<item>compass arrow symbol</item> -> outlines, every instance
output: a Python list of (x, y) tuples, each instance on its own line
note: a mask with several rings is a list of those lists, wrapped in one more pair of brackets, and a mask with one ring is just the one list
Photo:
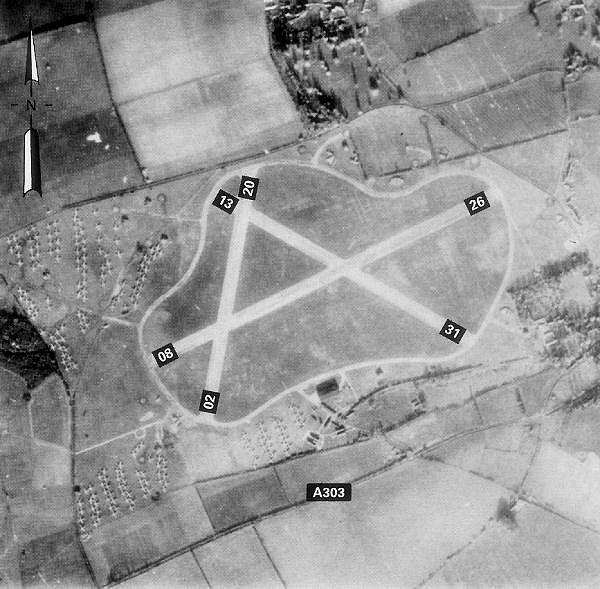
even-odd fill
[(25, 84), (36, 81), (39, 85), (38, 71), (33, 33), (31, 19), (29, 21), (29, 33), (27, 49), (26, 71), (25, 80)]

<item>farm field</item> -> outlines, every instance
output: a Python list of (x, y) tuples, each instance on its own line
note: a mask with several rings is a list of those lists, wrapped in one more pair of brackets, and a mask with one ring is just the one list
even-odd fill
[[(22, 88), (23, 58), (26, 48), (26, 38), (0, 46), (0, 67), (3, 73), (2, 82), (7, 102), (19, 104), (19, 108), (7, 107), (0, 129), (0, 148), (5, 155), (0, 161), (0, 190), (4, 196), (0, 205), (3, 234), (45, 216), (47, 209), (56, 209), (66, 203), (76, 202), (99, 194), (124, 189), (140, 184), (142, 179), (124, 131), (112, 109), (109, 91), (93, 29), (86, 21), (36, 35), (37, 54), (44, 57), (45, 68), (40, 66), (40, 86), (37, 94), (38, 110), (34, 123), (39, 132), (44, 186), (43, 199), (22, 199), (21, 170), (22, 137), (27, 127)], [(100, 144), (87, 137), (99, 133)], [(78, 55), (78, 60), (64, 59), (64, 55)], [(53, 107), (44, 107), (44, 103), (50, 103)]]
[(483, 188), (483, 182), (457, 172), (440, 179), (434, 179), (422, 188), (404, 195), (400, 190), (395, 197), (372, 197), (347, 182), (321, 170), (293, 165), (266, 166), (260, 170), (261, 184), (261, 198), (254, 204), (258, 210), (342, 257), (349, 256), (403, 229), (426, 219), (459, 203), (468, 196), (477, 192)]
[(568, 95), (569, 115), (572, 120), (598, 115), (600, 112), (600, 101), (598, 97), (600, 92), (600, 71), (592, 70), (582, 74), (578, 80), (566, 84), (565, 89)]
[[(273, 588), (283, 586), (279, 577), (254, 527), (246, 527), (197, 548), (193, 552), (206, 577), (210, 587), (230, 587), (243, 586)], [(230, 557), (235, 554), (235, 558)]]
[(101, 585), (114, 581), (155, 561), (166, 554), (183, 548), (194, 542), (211, 535), (213, 531), (196, 490), (190, 487), (171, 493), (162, 501), (100, 527), (84, 545), (96, 582)]
[(490, 308), (503, 280), (508, 264), (508, 226), (501, 203), (497, 203), (489, 209), (472, 217), (464, 219), (441, 232), (427, 237), (372, 264), (367, 271), (386, 283), (416, 299), (445, 317), (450, 317), (471, 331), (476, 331)]
[[(224, 369), (221, 388), (224, 394), (220, 400), (218, 420), (228, 421), (242, 417), (278, 393), (317, 375), (352, 363), (396, 356), (443, 356), (455, 351), (455, 345), (443, 338), (434, 330), (382, 300), (377, 299), (344, 278), (301, 300), (231, 333)], [(270, 336), (274, 333), (279, 334), (276, 339)]]
[(450, 44), (456, 40), (476, 32), (480, 29), (480, 24), (469, 0), (427, 0), (429, 1), (402, 7), (396, 12), (392, 14), (388, 13), (388, 7), (384, 6), (384, 11), (378, 10), (380, 14), (378, 25), (378, 31), (395, 55), (402, 61), (406, 61), (415, 57), (426, 54), (441, 46)]
[(597, 555), (600, 550), (600, 543), (597, 534), (574, 525), (565, 519), (533, 505), (518, 503), (514, 510), (514, 524), (497, 522), (490, 524), (480, 537), (451, 559), (423, 586), (428, 589), (444, 586), (539, 586), (564, 586), (593, 587), (600, 575)]
[[(415, 161), (421, 164), (433, 161), (455, 159), (473, 153), (474, 149), (469, 143), (444, 126), (434, 117), (426, 115), (424, 111), (407, 106), (395, 105), (374, 110), (349, 123), (348, 127), (352, 141), (359, 155), (362, 168), (368, 176), (378, 176), (412, 168)], [(428, 131), (431, 138), (431, 146), (428, 137)]]
[(529, 140), (565, 129), (567, 115), (562, 92), (562, 75), (557, 72), (546, 72), (531, 76), (499, 89), (449, 105), (435, 107), (433, 111), (452, 129), (482, 150), (487, 150)]
[(552, 70), (562, 72), (562, 48), (557, 35), (537, 28), (532, 17), (525, 14), (488, 28), (406, 63), (402, 70), (401, 79), (393, 79), (400, 85), (411, 103), (421, 106), (430, 106), (462, 99), (543, 71)]
[(100, 17), (97, 22), (98, 33), (114, 98), (137, 155), (149, 178), (155, 179), (258, 153), (296, 140), (302, 129), (299, 116), (269, 55), (262, 2), (239, 3), (232, 1), (201, 5), (183, 0), (164, 0), (127, 11)]
[[(477, 535), (495, 511), (498, 501), (505, 493), (499, 486), (454, 468), (421, 460), (395, 467), (375, 477), (354, 485), (352, 501), (347, 503), (332, 503), (325, 509), (320, 504), (307, 504), (258, 522), (255, 526), (284, 581), (290, 586), (309, 585), (314, 587), (355, 585), (360, 586), (415, 586), (427, 578), (452, 553), (466, 544)], [(314, 537), (328, 536), (327, 543), (314, 542)]]

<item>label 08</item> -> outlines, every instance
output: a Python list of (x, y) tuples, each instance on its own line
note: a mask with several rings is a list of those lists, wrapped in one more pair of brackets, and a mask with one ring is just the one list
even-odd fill
[(306, 501), (350, 501), (352, 493), (351, 483), (307, 483), (306, 490)]
[(174, 361), (179, 358), (175, 349), (172, 343), (169, 343), (151, 352), (153, 356), (159, 368)]

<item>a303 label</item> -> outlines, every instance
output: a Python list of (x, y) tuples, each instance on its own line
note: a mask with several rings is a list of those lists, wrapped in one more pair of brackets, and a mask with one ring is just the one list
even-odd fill
[(306, 501), (351, 501), (352, 492), (351, 483), (307, 483), (306, 490)]
[(216, 415), (220, 394), (220, 393), (207, 390), (203, 390), (202, 393), (200, 402), (199, 411), (211, 413)]
[(255, 200), (257, 195), (259, 180), (258, 178), (242, 175), (238, 195), (238, 197), (253, 200)]
[(213, 205), (227, 213), (230, 214), (232, 213), (239, 202), (239, 198), (234, 196), (222, 189), (220, 189), (212, 203)]
[(464, 202), (471, 216), (480, 212), (488, 208), (491, 206), (486, 195), (484, 191), (482, 191), (464, 200)]
[(161, 367), (174, 361), (179, 358), (179, 357), (172, 343), (169, 343), (151, 352), (157, 363), (158, 367)]
[(447, 319), (439, 333), (441, 335), (457, 344), (459, 344), (467, 330), (462, 326), (454, 322), (449, 319)]

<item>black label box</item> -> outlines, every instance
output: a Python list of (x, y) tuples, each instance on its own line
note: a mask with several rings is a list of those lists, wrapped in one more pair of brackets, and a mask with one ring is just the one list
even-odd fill
[(350, 501), (352, 493), (351, 483), (307, 483), (306, 490), (306, 501)]
[(172, 343), (169, 343), (151, 352), (159, 368), (174, 361), (179, 358), (177, 353)]

